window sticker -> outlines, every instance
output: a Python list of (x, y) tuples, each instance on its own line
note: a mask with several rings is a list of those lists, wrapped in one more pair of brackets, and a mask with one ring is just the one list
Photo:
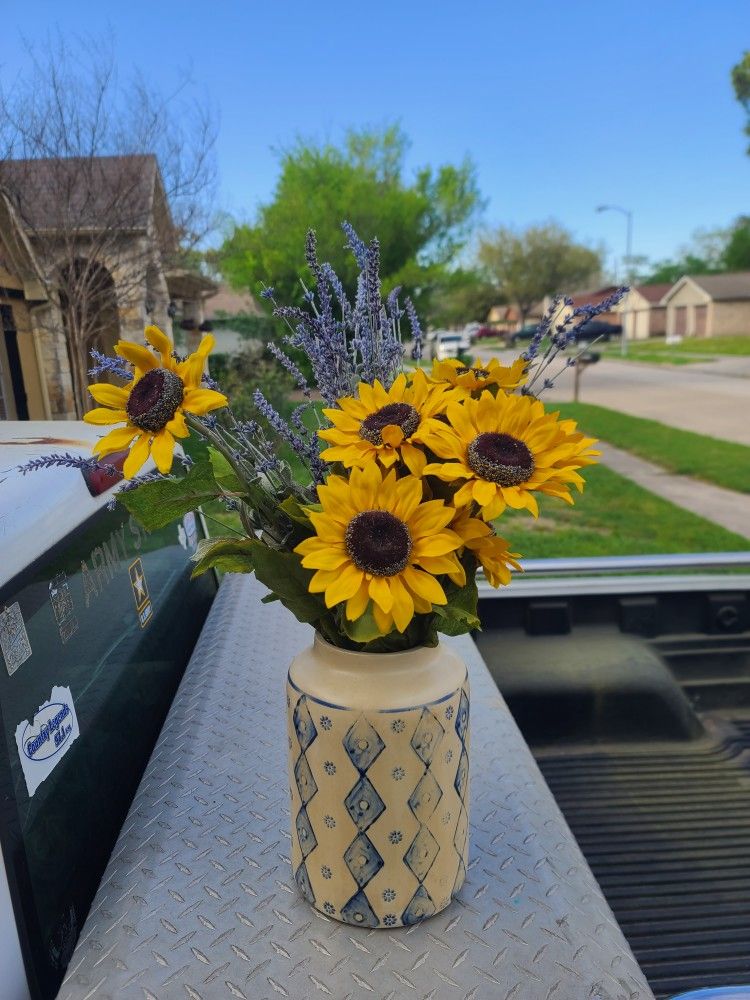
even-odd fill
[(182, 522), (178, 526), (178, 540), (181, 547), (188, 551), (193, 552), (196, 550), (198, 542), (198, 534), (196, 518), (194, 512), (189, 512), (183, 518)]
[(140, 626), (144, 628), (150, 620), (153, 614), (153, 610), (143, 569), (142, 559), (138, 558), (129, 567), (130, 579)]
[(7, 669), (9, 675), (13, 675), (18, 668), (22, 664), (32, 655), (32, 651), (19, 603), (16, 602), (0, 611), (0, 645)]
[(56, 575), (50, 583), (49, 588), (50, 599), (57, 624), (62, 643), (65, 644), (78, 630), (78, 622), (74, 609), (73, 599), (65, 572), (63, 571)]
[(50, 774), (80, 734), (73, 698), (69, 687), (54, 686), (49, 700), (40, 705), (31, 721), (25, 720), (17, 725), (15, 735), (19, 756), (29, 796), (32, 797), (39, 786)]

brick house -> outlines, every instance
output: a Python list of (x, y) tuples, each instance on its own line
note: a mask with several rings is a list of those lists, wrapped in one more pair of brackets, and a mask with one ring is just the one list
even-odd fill
[(673, 286), (669, 283), (633, 286), (628, 294), (617, 306), (619, 320), (623, 325), (628, 340), (642, 340), (650, 337), (663, 336), (666, 332), (666, 319), (667, 309), (661, 300)]
[[(173, 267), (178, 241), (156, 159), (151, 155), (59, 160), (11, 160), (0, 164), (0, 419), (74, 419), (86, 407), (74, 390), (76, 374), (81, 385), (91, 347), (110, 353), (119, 337), (142, 341), (144, 324), (151, 321), (172, 333), (172, 315), (180, 315), (188, 350), (198, 341), (204, 317), (203, 302), (216, 288), (214, 283), (196, 273)], [(96, 317), (87, 316), (85, 343), (76, 343), (70, 332), (70, 307), (66, 311), (61, 267), (75, 268), (96, 283), (95, 294), (88, 299)]]
[(688, 275), (681, 278), (665, 293), (661, 301), (666, 309), (666, 332), (668, 336), (707, 337), (733, 334), (750, 335), (750, 271), (723, 274), (701, 275)]

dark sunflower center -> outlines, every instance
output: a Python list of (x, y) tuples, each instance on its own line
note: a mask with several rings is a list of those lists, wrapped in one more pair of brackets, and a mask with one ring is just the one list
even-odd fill
[(487, 369), (481, 368), (460, 367), (456, 369), (456, 375), (464, 375), (472, 372), (476, 378), (485, 378), (489, 377), (490, 373)]
[(393, 425), (399, 426), (402, 430), (405, 438), (410, 437), (416, 430), (419, 425), (419, 415), (412, 405), (405, 403), (390, 403), (376, 412), (367, 416), (362, 422), (359, 433), (362, 438), (376, 445), (382, 444), (382, 431), (386, 426)]
[(358, 514), (349, 522), (345, 534), (345, 542), (348, 554), (359, 569), (377, 576), (392, 576), (402, 571), (407, 565), (412, 546), (412, 540), (407, 526), (398, 518), (386, 511), (370, 510)]
[(184, 396), (184, 384), (177, 374), (167, 369), (152, 369), (139, 380), (131, 392), (126, 405), (126, 411), (131, 422), (144, 431), (159, 432), (173, 417)]
[(486, 480), (505, 486), (517, 485), (529, 479), (534, 471), (534, 463), (532, 454), (526, 444), (511, 435), (502, 433), (482, 433), (475, 438), (468, 447), (468, 464), (477, 475)]

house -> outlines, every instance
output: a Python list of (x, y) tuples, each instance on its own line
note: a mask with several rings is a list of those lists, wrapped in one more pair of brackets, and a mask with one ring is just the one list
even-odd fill
[(143, 325), (153, 321), (172, 334), (172, 316), (182, 315), (189, 350), (199, 341), (204, 299), (217, 289), (215, 283), (189, 270), (176, 268), (178, 238), (154, 155), (56, 159), (10, 160), (0, 163), (0, 419), (74, 419), (92, 405), (86, 389), (92, 347), (109, 354), (119, 337), (143, 342)]
[(259, 317), (266, 315), (252, 295), (246, 291), (237, 291), (225, 284), (220, 284), (217, 290), (205, 299), (204, 306), (205, 319), (211, 326), (216, 343), (215, 354), (237, 354), (247, 349), (249, 343), (247, 334), (243, 332), (239, 323), (232, 323), (233, 319), (255, 316)]
[[(574, 310), (586, 305), (597, 305), (617, 290), (618, 286), (612, 285), (591, 290), (587, 290), (567, 296), (571, 305), (563, 307), (559, 315), (564, 318)], [(615, 308), (598, 316), (598, 320), (617, 324), (621, 322)]]
[(665, 293), (661, 301), (666, 309), (666, 332), (668, 336), (707, 337), (734, 334), (750, 335), (750, 271), (733, 273), (683, 276)]
[(663, 336), (666, 332), (666, 307), (662, 302), (663, 297), (673, 286), (669, 283), (635, 285), (615, 309), (619, 315), (618, 322), (622, 323), (628, 340), (640, 340), (658, 336)]

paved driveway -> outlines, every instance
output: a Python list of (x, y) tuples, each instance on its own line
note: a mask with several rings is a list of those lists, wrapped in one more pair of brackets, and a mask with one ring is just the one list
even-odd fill
[[(586, 370), (581, 378), (580, 401), (597, 404), (638, 416), (649, 418), (677, 427), (744, 444), (750, 446), (750, 357), (726, 357), (716, 361), (681, 366), (655, 365), (615, 360), (602, 360)], [(543, 399), (551, 401), (568, 401), (573, 399), (573, 371), (569, 370), (561, 376), (555, 388), (543, 394)], [(509, 352), (500, 352), (495, 355), (507, 364), (515, 355)]]

